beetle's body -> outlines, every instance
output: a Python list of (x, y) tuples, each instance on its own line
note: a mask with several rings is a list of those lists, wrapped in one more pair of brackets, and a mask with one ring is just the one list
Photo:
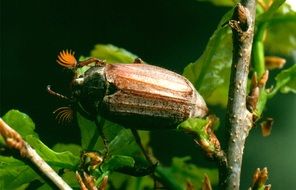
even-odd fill
[[(91, 58), (78, 62), (71, 51), (62, 51), (58, 56), (57, 62), (61, 65), (74, 71), (75, 75), (72, 84), (72, 97), (68, 98), (51, 90), (49, 85), (48, 91), (52, 94), (64, 99), (68, 99), (83, 114), (95, 121), (98, 115), (102, 116), (109, 120), (130, 128), (151, 130), (154, 129), (162, 129), (173, 128), (180, 123), (191, 117), (202, 117), (206, 116), (208, 109), (204, 100), (195, 89), (193, 85), (184, 77), (171, 71), (156, 66), (145, 64), (137, 58), (134, 63), (126, 64), (121, 63), (115, 64), (108, 64), (96, 58)], [(72, 117), (72, 111), (67, 107), (57, 108), (57, 118), (62, 121), (69, 121)]]
[(174, 127), (181, 122), (191, 117), (204, 117), (207, 113), (207, 107), (203, 99), (188, 80), (184, 77), (171, 71), (158, 67), (141, 63), (134, 63), (130, 64), (101, 64), (91, 67), (82, 75), (76, 77), (73, 81), (73, 96), (79, 103), (83, 111), (90, 115), (101, 115), (109, 120), (114, 121), (125, 126), (140, 129), (157, 129)]

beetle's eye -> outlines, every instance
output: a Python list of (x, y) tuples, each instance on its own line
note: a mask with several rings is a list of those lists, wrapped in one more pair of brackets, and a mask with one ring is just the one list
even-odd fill
[(64, 51), (64, 50), (60, 52), (57, 59), (58, 64), (59, 64), (63, 66), (71, 69), (76, 67), (77, 63), (77, 61), (74, 55), (75, 53), (73, 51), (69, 50), (68, 52), (68, 50)]

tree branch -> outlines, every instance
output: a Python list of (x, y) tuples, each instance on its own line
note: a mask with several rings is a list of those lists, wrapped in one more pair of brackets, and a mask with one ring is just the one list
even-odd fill
[(46, 175), (59, 189), (66, 190), (71, 190), (72, 188), (54, 171), (38, 154), (26, 141), (24, 141), (20, 134), (13, 129), (0, 118), (0, 133), (3, 137), (5, 139), (6, 145), (10, 148), (17, 149), (20, 153), (21, 156), (29, 159), (38, 167), (40, 171)]
[(228, 102), (227, 125), (230, 129), (227, 157), (228, 165), (226, 179), (222, 179), (222, 184), (226, 189), (239, 190), (242, 159), (245, 141), (252, 126), (252, 115), (248, 110), (246, 104), (247, 92), (247, 84), (249, 69), (253, 38), (254, 33), (255, 11), (256, 4), (255, 0), (242, 0), (240, 4), (238, 4), (233, 14), (232, 19), (229, 24), (233, 32), (233, 59), (231, 73)]

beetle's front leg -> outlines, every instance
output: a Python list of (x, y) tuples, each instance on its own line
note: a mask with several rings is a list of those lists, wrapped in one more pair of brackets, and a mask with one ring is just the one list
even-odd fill
[(103, 124), (100, 122), (102, 119), (99, 121), (97, 117), (95, 120), (95, 123), (101, 136), (103, 141), (104, 147), (106, 151), (103, 157), (106, 158), (108, 156), (109, 152), (108, 140), (107, 139), (103, 131)]
[(82, 67), (92, 63), (96, 63), (94, 64), (101, 66), (105, 66), (106, 64), (107, 63), (103, 60), (101, 60), (97, 58), (92, 57), (92, 58), (87, 59), (78, 63), (79, 67)]

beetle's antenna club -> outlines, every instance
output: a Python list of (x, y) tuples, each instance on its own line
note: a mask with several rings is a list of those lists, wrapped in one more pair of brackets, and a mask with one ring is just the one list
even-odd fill
[(70, 123), (73, 119), (73, 113), (74, 115), (72, 108), (70, 107), (61, 107), (57, 109), (52, 113), (56, 115), (55, 119), (57, 120), (59, 124), (65, 124)]
[(67, 68), (71, 68), (69, 69), (75, 68), (78, 62), (77, 61), (74, 55), (75, 53), (74, 51), (68, 50), (64, 50), (60, 52), (57, 59), (57, 63)]
[(69, 98), (61, 94), (56, 92), (51, 89), (51, 85), (47, 85), (47, 90), (51, 95), (56, 96), (62, 99), (69, 100), (71, 100)]

